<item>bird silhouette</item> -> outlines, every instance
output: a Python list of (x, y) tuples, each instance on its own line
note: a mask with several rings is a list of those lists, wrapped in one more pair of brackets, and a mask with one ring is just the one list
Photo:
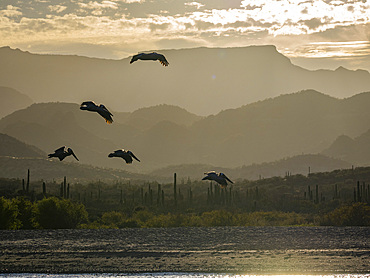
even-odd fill
[(92, 101), (85, 101), (80, 105), (80, 109), (83, 110), (91, 111), (92, 112), (96, 112), (104, 118), (108, 124), (111, 124), (113, 121), (112, 116), (113, 116), (103, 104), (100, 104), (99, 106)]
[(57, 157), (61, 161), (68, 156), (73, 155), (76, 160), (79, 161), (79, 160), (76, 156), (71, 148), (66, 149), (66, 148), (67, 147), (63, 146), (54, 151), (54, 153), (50, 154), (48, 154), (48, 158)]
[(117, 150), (112, 153), (109, 154), (108, 157), (119, 157), (125, 160), (127, 164), (131, 164), (133, 161), (132, 157), (133, 158), (138, 161), (140, 162), (140, 161), (132, 152), (128, 150), (120, 149), (121, 150)]
[(133, 56), (130, 62), (130, 64), (138, 60), (151, 60), (155, 61), (157, 60), (164, 66), (168, 66), (169, 64), (164, 55), (154, 52), (150, 53), (140, 53)]
[(234, 183), (223, 173), (217, 173), (214, 171), (210, 171), (203, 174), (207, 175), (201, 180), (213, 180), (220, 184), (221, 186), (221, 188), (226, 188), (227, 184), (227, 181), (231, 183)]

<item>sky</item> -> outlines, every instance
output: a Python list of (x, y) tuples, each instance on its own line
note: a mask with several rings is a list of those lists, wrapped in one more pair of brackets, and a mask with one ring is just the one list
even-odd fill
[(111, 59), (125, 58), (141, 51), (201, 47), (236, 47), (271, 44), (276, 46), (278, 51), (291, 58), (294, 63), (309, 69), (327, 68), (332, 69), (342, 66), (352, 69), (365, 69), (370, 71), (370, 0), (202, 0), (196, 1), (188, 0), (81, 0), (0, 0), (0, 46), (9, 46), (33, 53), (52, 54), (68, 54)]

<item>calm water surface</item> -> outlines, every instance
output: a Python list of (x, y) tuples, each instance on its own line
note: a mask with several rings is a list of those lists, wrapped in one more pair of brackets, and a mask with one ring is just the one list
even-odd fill
[(113, 274), (109, 273), (97, 274), (45, 274), (22, 273), (18, 274), (0, 274), (0, 277), (29, 278), (95, 278), (109, 278), (116, 277), (139, 278), (370, 278), (370, 274), (347, 274), (325, 275), (240, 275), (220, 274), (216, 274), (188, 273), (152, 273), (130, 274)]

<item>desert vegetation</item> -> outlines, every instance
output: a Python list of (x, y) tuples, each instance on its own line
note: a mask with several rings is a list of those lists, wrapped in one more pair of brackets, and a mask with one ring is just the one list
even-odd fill
[(300, 225), (370, 226), (369, 190), (370, 168), (355, 168), (322, 173), (313, 173), (306, 176), (287, 173), (284, 177), (276, 177), (254, 181), (240, 180), (223, 190), (215, 183), (179, 178), (174, 174), (173, 183), (163, 184), (152, 182), (118, 181), (110, 183), (100, 181), (84, 183), (69, 183), (66, 177), (60, 182), (31, 181), (28, 169), (26, 179), (0, 179), (1, 198), (0, 203), (0, 228), (5, 229), (99, 228), (202, 226), (267, 226)]

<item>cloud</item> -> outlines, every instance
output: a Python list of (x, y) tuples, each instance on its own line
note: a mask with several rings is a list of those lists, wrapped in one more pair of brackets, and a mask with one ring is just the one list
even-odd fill
[(103, 14), (105, 10), (110, 9), (116, 10), (118, 7), (117, 3), (110, 1), (103, 1), (100, 3), (96, 1), (91, 1), (87, 3), (79, 2), (78, 3), (79, 7), (83, 10), (90, 10), (92, 14), (98, 16)]
[(122, 53), (126, 51), (116, 52), (120, 45), (128, 50), (143, 49), (153, 49), (157, 47), (175, 48), (178, 46), (189, 47), (193, 44), (197, 46), (241, 46), (251, 44), (275, 44), (293, 53), (295, 48), (302, 44), (314, 47), (311, 43), (326, 41), (364, 41), (370, 39), (370, 1), (342, 0), (331, 1), (315, 0), (197, 0), (174, 1), (160, 0), (109, 0), (61, 1), (59, 5), (51, 5), (52, 1), (18, 0), (17, 6), (0, 4), (0, 43), (16, 47), (20, 45), (32, 45), (36, 42), (44, 41), (51, 46), (73, 41), (73, 46), (69, 49), (77, 49), (81, 42), (90, 42), (98, 47), (89, 47), (86, 51), (95, 55), (106, 47), (110, 47), (109, 56), (113, 53)]
[(196, 7), (194, 8), (199, 9), (200, 9), (200, 8), (205, 6), (206, 5), (196, 2), (188, 2), (183, 4), (186, 6)]
[(6, 9), (4, 10), (0, 10), (0, 16), (2, 17), (6, 17), (10, 18), (22, 16), (22, 11), (21, 13), (20, 8), (11, 5), (7, 5)]
[(129, 4), (134, 3), (143, 3), (146, 1), (144, 0), (111, 0), (117, 2), (121, 2)]
[(168, 29), (170, 26), (170, 24), (168, 23), (160, 23), (162, 24), (151, 23), (150, 25), (149, 23), (149, 27), (151, 31), (164, 30)]
[(66, 6), (58, 5), (49, 5), (48, 7), (51, 12), (61, 13), (62, 12), (66, 10), (67, 8)]
[(78, 3), (79, 6), (83, 8), (92, 9), (117, 9), (117, 3), (110, 1), (103, 1), (100, 3), (96, 1), (90, 1), (90, 2), (86, 4), (84, 3)]
[(299, 22), (301, 23), (308, 27), (308, 28), (313, 30), (318, 28), (319, 27), (323, 25), (323, 23), (322, 23), (320, 18), (312, 18), (312, 19), (301, 21)]
[(300, 57), (322, 58), (335, 57), (339, 58), (340, 57), (344, 58), (345, 57), (354, 57), (365, 56), (370, 57), (370, 42), (366, 41), (357, 41), (345, 42), (342, 41), (338, 42), (316, 42), (307, 44), (300, 47), (296, 54), (297, 56), (298, 52)]

